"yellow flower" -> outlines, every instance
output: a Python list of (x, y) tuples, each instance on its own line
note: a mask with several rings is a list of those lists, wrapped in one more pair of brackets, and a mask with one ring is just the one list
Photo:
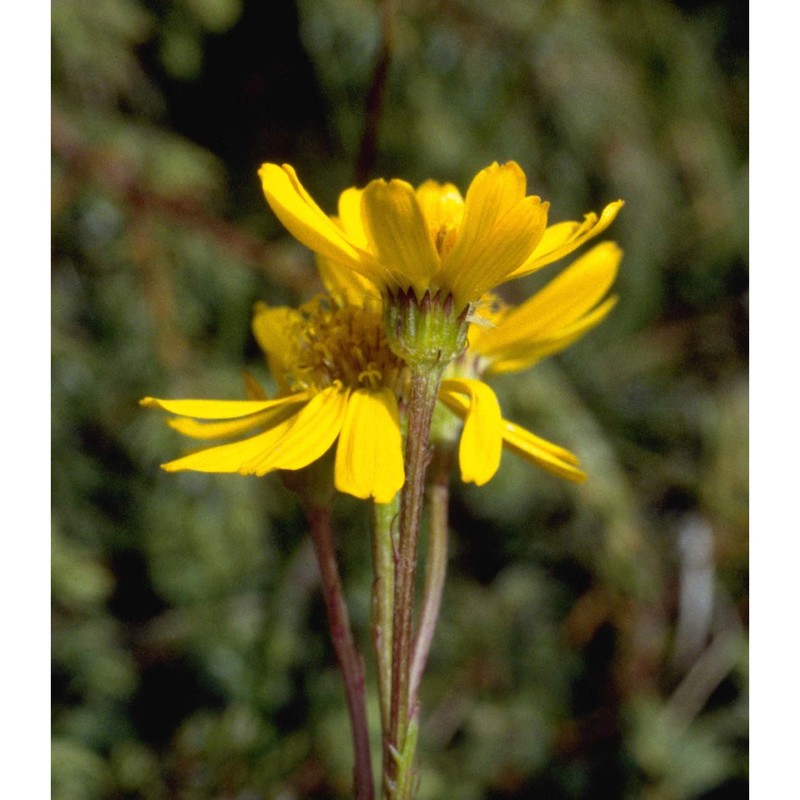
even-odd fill
[(546, 227), (547, 204), (525, 194), (525, 176), (515, 162), (484, 168), (472, 182), (464, 200), (452, 184), (423, 183), (416, 191), (404, 181), (373, 181), (363, 190), (351, 188), (340, 195), (338, 218), (327, 217), (304, 190), (291, 167), (266, 164), (259, 171), (268, 201), (287, 228), (318, 255), (320, 273), (330, 293), (296, 309), (258, 305), (252, 327), (280, 389), (277, 399), (267, 399), (259, 389), (249, 401), (144, 399), (141, 404), (179, 415), (169, 423), (182, 434), (197, 439), (226, 440), (163, 465), (164, 469), (263, 475), (274, 470), (296, 470), (312, 464), (335, 445), (334, 481), (338, 490), (381, 503), (390, 502), (404, 483), (401, 416), (408, 397), (409, 368), (391, 347), (384, 330), (383, 309), (399, 293), (453, 299), (445, 305), (471, 311), (468, 349), (451, 363), (438, 392), (439, 403), (463, 421), (459, 450), (462, 480), (483, 485), (498, 471), (503, 447), (554, 474), (577, 482), (586, 478), (573, 454), (503, 419), (497, 398), (481, 375), (520, 370), (565, 347), (603, 319), (615, 303), (615, 298), (602, 299), (615, 278), (621, 253), (614, 243), (598, 244), (526, 303), (511, 309), (487, 292), (502, 282), (530, 273), (571, 252), (611, 224), (623, 202), (610, 203), (599, 217), (588, 213), (582, 223), (566, 222)]
[[(332, 263), (322, 273), (333, 294), (313, 300), (297, 309), (256, 305), (252, 329), (279, 387), (279, 397), (270, 399), (232, 400), (172, 400), (147, 397), (141, 403), (179, 416), (169, 420), (172, 428), (193, 439), (225, 441), (162, 465), (168, 472), (188, 470), (261, 476), (275, 470), (297, 470), (321, 458), (335, 444), (334, 480), (337, 490), (381, 503), (390, 502), (404, 483), (401, 411), (407, 397), (407, 368), (389, 348), (383, 330), (379, 298), (367, 294), (351, 294), (349, 303), (341, 291), (342, 281), (348, 281), (348, 273)], [(463, 481), (483, 485), (497, 472), (503, 447), (553, 474), (578, 482), (585, 478), (574, 455), (503, 418), (495, 394), (487, 384), (472, 376), (478, 353), (469, 351), (472, 366), (442, 381), (438, 401), (464, 422), (458, 454)]]
[[(499, 469), (503, 448), (552, 474), (576, 482), (585, 481), (585, 473), (580, 469), (577, 457), (567, 450), (542, 438), (503, 418), (498, 400), (490, 386), (480, 379), (481, 373), (491, 371), (492, 357), (487, 346), (485, 353), (471, 347), (448, 370), (439, 390), (438, 397), (440, 404), (458, 417), (463, 423), (459, 447), (459, 463), (462, 481), (482, 485), (489, 481)], [(344, 291), (352, 304), (365, 303), (372, 305), (379, 301), (374, 287), (360, 278), (354, 285), (352, 274), (346, 265), (327, 259), (319, 259), (320, 272), (327, 289), (337, 296)], [(569, 309), (565, 301), (563, 321), (565, 333), (581, 316), (579, 302)], [(512, 313), (507, 309), (500, 310), (497, 299), (486, 298), (494, 302), (498, 333), (510, 332), (498, 317)], [(596, 277), (591, 269), (587, 274), (580, 259), (572, 268), (573, 275), (584, 274), (584, 280)], [(471, 325), (469, 337), (476, 333), (492, 332), (479, 325)], [(558, 295), (546, 286), (544, 300)], [(569, 291), (573, 282), (564, 281), (560, 285)], [(495, 363), (503, 366), (499, 354)], [(606, 313), (612, 306), (603, 304)], [(519, 358), (519, 353), (512, 353), (514, 358)], [(610, 246), (619, 254), (615, 245)], [(598, 245), (605, 250), (607, 245)]]
[(253, 323), (254, 334), (266, 355), (280, 389), (280, 397), (272, 400), (165, 400), (145, 397), (141, 404), (179, 415), (169, 424), (183, 434), (196, 439), (240, 439), (204, 449), (163, 465), (166, 471), (188, 470), (261, 476), (274, 470), (298, 470), (321, 458), (336, 441), (334, 481), (338, 490), (362, 498), (373, 497), (378, 503), (389, 503), (404, 483), (404, 474), (398, 400), (404, 394), (405, 367), (386, 345), (379, 307), (369, 301), (354, 307), (335, 298), (319, 298), (297, 309), (257, 305)]
[[(614, 242), (605, 242), (595, 246), (523, 304), (516, 307), (507, 306), (498, 297), (486, 296), (478, 309), (478, 322), (469, 326), (467, 350), (451, 366), (448, 372), (453, 378), (443, 381), (440, 399), (453, 411), (466, 420), (459, 450), (462, 478), (480, 484), (491, 478), (499, 465), (500, 457), (498, 439), (509, 450), (553, 474), (577, 482), (586, 480), (577, 458), (567, 450), (540, 438), (506, 420), (501, 420), (496, 398), (489, 386), (479, 379), (484, 375), (513, 372), (528, 368), (541, 359), (564, 349), (602, 321), (616, 304), (617, 297), (605, 297), (617, 274), (622, 252)], [(473, 388), (472, 405), (467, 398), (467, 381)], [(478, 430), (470, 431), (471, 416), (481, 419), (472, 423)]]
[(548, 204), (535, 196), (526, 196), (526, 177), (515, 161), (500, 165), (495, 163), (479, 172), (472, 181), (464, 199), (454, 185), (427, 181), (416, 189), (403, 180), (373, 180), (363, 189), (349, 188), (339, 196), (338, 217), (327, 216), (307, 193), (290, 165), (264, 164), (259, 171), (265, 196), (281, 222), (302, 243), (321, 256), (339, 262), (374, 285), (389, 297), (412, 290), (419, 301), (427, 291), (433, 296), (451, 297), (457, 314), (498, 285), (530, 273), (572, 251), (607, 228), (621, 208), (622, 200), (607, 205), (601, 215), (587, 214), (583, 222), (565, 222), (547, 227)]

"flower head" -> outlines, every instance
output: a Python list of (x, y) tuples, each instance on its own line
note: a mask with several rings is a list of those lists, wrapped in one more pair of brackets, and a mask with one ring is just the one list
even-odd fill
[[(147, 397), (141, 403), (177, 415), (169, 423), (175, 430), (193, 439), (223, 441), (164, 464), (164, 470), (263, 475), (275, 470), (297, 470), (312, 464), (335, 445), (334, 484), (342, 492), (383, 503), (390, 502), (404, 483), (401, 418), (408, 393), (408, 370), (387, 344), (382, 323), (379, 299), (367, 294), (349, 302), (338, 290), (338, 278), (345, 274), (333, 267), (326, 279), (335, 293), (317, 298), (297, 309), (256, 305), (252, 328), (279, 388), (278, 398), (268, 400), (258, 388), (250, 392), (262, 396), (248, 400), (172, 400)], [(480, 377), (492, 357), (487, 346), (483, 351), (472, 347), (454, 364), (439, 389), (439, 401), (445, 413), (454, 413), (463, 423), (459, 452), (462, 480), (484, 485), (498, 470), (503, 447), (551, 473), (576, 482), (586, 478), (573, 454), (504, 419), (494, 392)], [(497, 326), (498, 337), (509, 330), (502, 321)], [(504, 309), (507, 318), (515, 311)]]
[(570, 452), (539, 437), (500, 417), (499, 406), (492, 390), (481, 378), (486, 375), (520, 371), (530, 367), (543, 358), (563, 350), (602, 321), (616, 304), (617, 297), (606, 295), (616, 276), (622, 255), (620, 248), (612, 242), (605, 242), (595, 246), (523, 304), (513, 308), (495, 296), (487, 295), (478, 308), (477, 322), (469, 327), (467, 349), (451, 364), (439, 394), (443, 403), (465, 421), (459, 452), (462, 478), (480, 484), (486, 482), (499, 467), (501, 446), (555, 475), (574, 481), (585, 480), (577, 458)]
[(297, 470), (314, 463), (335, 445), (334, 484), (341, 492), (389, 503), (404, 484), (402, 420), (409, 393), (409, 364), (391, 336), (389, 307), (404, 313), (412, 305), (423, 314), (409, 317), (408, 329), (421, 330), (440, 313), (446, 325), (457, 314), (446, 373), (438, 392), (440, 407), (463, 422), (458, 455), (463, 480), (481, 485), (497, 472), (503, 447), (554, 474), (576, 482), (586, 478), (573, 454), (504, 419), (495, 393), (481, 378), (486, 374), (520, 370), (569, 345), (604, 318), (617, 300), (604, 297), (615, 278), (622, 252), (612, 243), (598, 244), (524, 304), (513, 309), (488, 292), (498, 284), (529, 273), (569, 253), (610, 225), (623, 202), (610, 203), (599, 217), (590, 213), (582, 223), (566, 222), (547, 227), (547, 204), (525, 193), (525, 176), (515, 162), (484, 168), (472, 182), (464, 199), (452, 184), (424, 183), (416, 190), (403, 181), (372, 181), (365, 189), (347, 189), (339, 198), (339, 217), (328, 217), (305, 191), (291, 167), (266, 164), (259, 171), (268, 201), (287, 228), (318, 255), (320, 274), (329, 292), (296, 309), (257, 304), (252, 327), (280, 390), (273, 400), (251, 385), (251, 400), (166, 400), (146, 397), (141, 404), (174, 413), (171, 426), (190, 438), (225, 441), (162, 465), (164, 469), (263, 475), (274, 470)]
[(528, 274), (565, 255), (604, 230), (614, 219), (623, 201), (608, 204), (600, 216), (588, 213), (583, 222), (566, 222), (547, 227), (548, 204), (536, 196), (526, 195), (526, 177), (514, 161), (501, 165), (494, 163), (475, 175), (464, 198), (453, 184), (427, 181), (415, 189), (404, 180), (373, 180), (363, 189), (349, 188), (339, 196), (338, 217), (328, 217), (310, 197), (290, 165), (263, 164), (259, 172), (266, 198), (279, 219), (298, 240), (323, 257), (337, 261), (375, 285), (387, 298), (412, 291), (419, 301), (424, 295), (450, 297), (457, 314), (500, 284)]
[[(494, 295), (486, 295), (476, 307), (476, 322), (469, 326), (466, 349), (447, 369), (439, 391), (439, 402), (444, 414), (438, 412), (440, 421), (453, 413), (463, 424), (460, 434), (459, 459), (462, 480), (482, 485), (492, 478), (499, 467), (503, 448), (552, 474), (576, 482), (586, 480), (577, 457), (566, 449), (537, 436), (503, 417), (496, 394), (482, 378), (487, 375), (519, 371), (534, 365), (538, 360), (564, 349), (602, 321), (616, 304), (616, 296), (605, 297), (618, 272), (622, 251), (614, 242), (604, 242), (595, 246), (522, 305), (513, 308)], [(360, 276), (354, 283), (353, 274), (346, 265), (318, 257), (320, 272), (328, 290), (335, 293), (348, 292), (352, 302), (377, 302), (376, 288)], [(452, 426), (445, 423), (444, 428), (451, 432)]]
[(199, 439), (236, 439), (181, 457), (162, 466), (168, 471), (188, 470), (263, 475), (274, 470), (298, 470), (321, 458), (336, 441), (334, 481), (339, 491), (385, 503), (390, 501), (404, 483), (398, 400), (404, 392), (405, 367), (391, 351), (384, 338), (379, 307), (370, 302), (353, 306), (336, 297), (320, 297), (296, 309), (257, 305), (253, 322), (254, 333), (266, 356), (280, 389), (279, 398), (242, 401), (210, 400), (162, 400), (146, 397), (141, 404), (180, 415), (169, 423), (182, 434)]

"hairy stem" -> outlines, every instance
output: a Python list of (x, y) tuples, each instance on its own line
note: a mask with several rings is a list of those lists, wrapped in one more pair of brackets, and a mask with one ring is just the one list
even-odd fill
[(415, 736), (408, 737), (410, 724), (417, 719), (417, 702), (411, 691), (411, 668), (414, 634), (413, 627), (415, 578), (417, 558), (418, 535), (425, 487), (425, 476), (430, 456), (429, 434), (443, 367), (436, 364), (432, 366), (412, 368), (409, 401), (405, 459), (406, 481), (401, 494), (399, 534), (395, 553), (395, 582), (394, 591), (390, 727), (389, 747), (394, 757), (389, 760), (385, 784), (394, 800), (403, 800), (412, 796), (413, 780), (409, 772), (413, 770)]

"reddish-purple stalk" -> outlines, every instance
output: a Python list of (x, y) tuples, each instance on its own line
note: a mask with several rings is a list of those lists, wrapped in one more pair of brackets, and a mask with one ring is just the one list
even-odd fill
[(353, 739), (355, 760), (354, 771), (354, 792), (356, 800), (374, 800), (374, 787), (365, 699), (365, 674), (363, 658), (355, 645), (339, 574), (331, 522), (330, 508), (312, 507), (307, 509), (307, 516), (321, 574), (323, 594), (332, 641), (344, 683)]

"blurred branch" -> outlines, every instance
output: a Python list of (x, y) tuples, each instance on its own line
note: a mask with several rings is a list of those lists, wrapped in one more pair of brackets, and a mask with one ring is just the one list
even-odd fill
[(687, 728), (701, 712), (713, 693), (737, 664), (744, 641), (744, 633), (741, 621), (730, 599), (722, 595), (724, 606), (721, 612), (721, 627), (705, 650), (701, 653), (666, 703), (665, 712), (670, 714), (677, 722)]
[(381, 40), (373, 72), (372, 80), (366, 101), (364, 126), (355, 171), (355, 185), (362, 185), (366, 183), (375, 166), (378, 145), (379, 125), (384, 105), (384, 100), (393, 45), (393, 0), (384, 0), (381, 4)]

